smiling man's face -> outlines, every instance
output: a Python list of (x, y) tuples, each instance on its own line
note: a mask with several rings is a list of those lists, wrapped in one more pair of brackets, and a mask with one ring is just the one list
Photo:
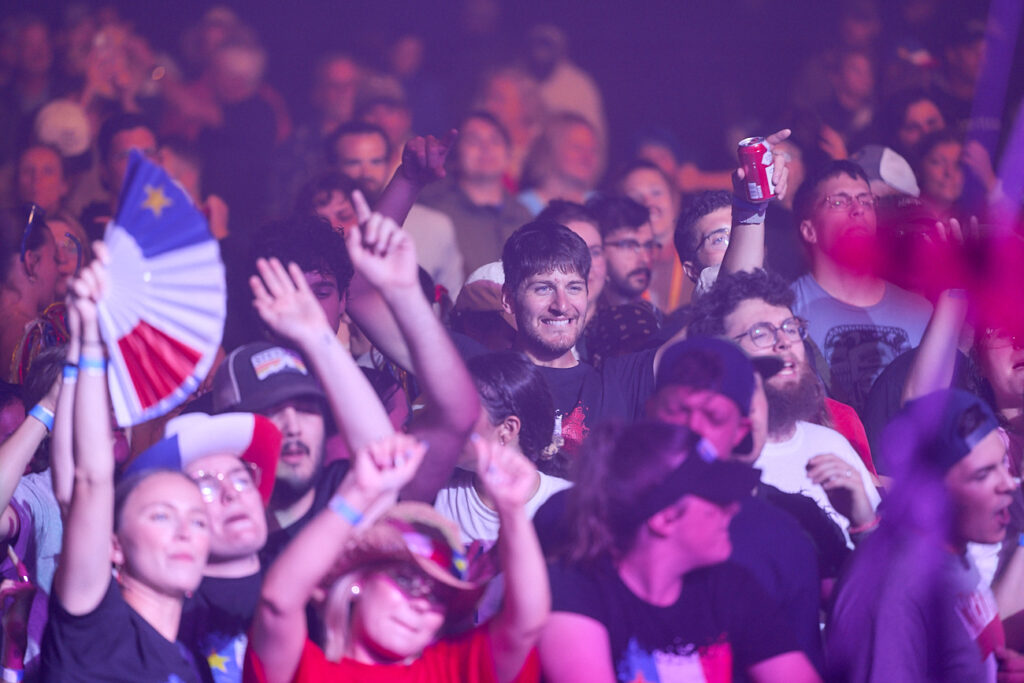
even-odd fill
[(566, 272), (555, 270), (529, 276), (515, 292), (504, 291), (503, 296), (505, 309), (516, 316), (518, 337), (517, 342), (521, 349), (536, 362), (543, 365), (556, 364), (571, 356), (571, 350), (581, 333), (588, 300), (586, 279), (576, 271)]

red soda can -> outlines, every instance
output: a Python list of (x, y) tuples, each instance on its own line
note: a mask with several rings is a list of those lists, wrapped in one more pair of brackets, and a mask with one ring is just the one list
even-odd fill
[(745, 186), (748, 200), (752, 202), (763, 202), (776, 197), (773, 177), (774, 165), (770, 144), (762, 137), (751, 137), (738, 142), (738, 158), (745, 175), (743, 182)]

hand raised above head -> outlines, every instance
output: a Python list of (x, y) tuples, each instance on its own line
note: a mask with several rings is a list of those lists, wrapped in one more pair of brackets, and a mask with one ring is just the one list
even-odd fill
[(511, 448), (485, 439), (475, 434), (471, 438), (473, 447), (477, 457), (477, 467), (486, 491), (493, 501), (499, 512), (512, 511), (523, 507), (535, 493), (538, 481), (536, 468), (524, 455)]
[(277, 258), (261, 259), (256, 262), (259, 275), (250, 277), (250, 284), (254, 297), (253, 304), (262, 319), (274, 333), (300, 345), (323, 330), (330, 331), (326, 315), (310, 289), (301, 268), (292, 262), (286, 269)]
[(396, 497), (399, 490), (413, 479), (428, 449), (427, 444), (411, 436), (396, 432), (357, 451), (353, 458), (351, 474), (345, 479), (351, 478), (349, 483), (359, 488), (366, 497), (371, 500), (381, 496)]
[(409, 234), (393, 220), (378, 213), (371, 212), (362, 194), (357, 191), (352, 195), (359, 220), (359, 226), (347, 232), (345, 238), (349, 253), (356, 271), (377, 289), (384, 290), (402, 287), (413, 287), (419, 284), (418, 269), (414, 244)]
[(451, 150), (458, 135), (458, 130), (450, 129), (440, 141), (432, 135), (415, 137), (408, 141), (403, 149), (402, 160), (399, 172), (410, 181), (422, 186), (446, 176), (445, 164), (448, 155)]
[[(773, 183), (775, 191), (775, 198), (782, 200), (786, 195), (788, 190), (788, 179), (789, 171), (786, 154), (775, 146), (790, 137), (791, 133), (790, 129), (783, 129), (766, 137), (765, 140), (772, 149), (773, 163)], [(751, 202), (744, 188), (743, 182), (745, 178), (745, 172), (742, 166), (737, 166), (732, 175), (734, 194), (745, 202)]]

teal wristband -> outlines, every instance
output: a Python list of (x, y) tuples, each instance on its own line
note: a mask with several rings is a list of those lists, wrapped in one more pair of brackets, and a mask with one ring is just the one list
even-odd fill
[(102, 375), (106, 373), (107, 363), (105, 359), (80, 358), (79, 363), (79, 368), (88, 374), (95, 375)]
[(330, 500), (328, 504), (329, 509), (342, 518), (349, 522), (353, 527), (358, 525), (363, 519), (363, 514), (349, 505), (347, 501), (339, 494), (335, 494)]
[(44, 406), (40, 404), (36, 404), (29, 412), (29, 416), (34, 418), (40, 422), (46, 427), (47, 431), (52, 431), (54, 423), (54, 413)]

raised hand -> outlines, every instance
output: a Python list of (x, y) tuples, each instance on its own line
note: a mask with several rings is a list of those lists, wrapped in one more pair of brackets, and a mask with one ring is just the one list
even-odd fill
[(312, 338), (324, 330), (331, 332), (325, 313), (310, 289), (301, 268), (292, 262), (286, 269), (277, 258), (261, 259), (256, 262), (259, 275), (250, 277), (250, 284), (254, 297), (253, 304), (262, 319), (274, 333), (297, 344)]
[(808, 478), (814, 483), (822, 487), (836, 511), (848, 519), (852, 526), (860, 526), (870, 523), (875, 517), (875, 513), (868, 498), (864, 482), (858, 471), (837, 455), (829, 453), (815, 456), (808, 461), (806, 468)]
[(80, 271), (77, 277), (73, 278), (69, 284), (69, 290), (67, 302), (69, 313), (69, 327), (72, 334), (78, 331), (83, 339), (89, 341), (98, 341), (98, 328), (97, 305), (109, 289), (109, 276), (107, 268), (109, 263), (109, 253), (104, 242), (97, 242), (93, 244), (94, 260)]
[[(774, 148), (775, 145), (789, 138), (791, 134), (790, 129), (783, 129), (766, 137), (766, 142), (772, 147), (773, 163), (773, 181), (775, 188), (775, 197), (781, 200), (785, 197), (788, 190), (788, 180), (789, 170), (785, 155), (781, 150)], [(744, 201), (750, 202), (743, 185), (745, 173), (742, 167), (737, 166), (733, 174), (733, 180), (734, 194)]]
[(415, 248), (411, 238), (395, 221), (378, 213), (371, 213), (368, 204), (360, 192), (356, 191), (353, 195), (353, 201), (359, 220), (359, 227), (347, 232), (345, 238), (349, 253), (356, 271), (378, 290), (388, 290), (405, 287), (419, 287), (419, 279)]
[(483, 482), (485, 490), (500, 513), (514, 512), (523, 508), (536, 491), (538, 484), (538, 477), (536, 468), (524, 455), (512, 449), (497, 443), (489, 441), (474, 434), (471, 438), (472, 445), (477, 457), (477, 470)]
[(352, 468), (346, 483), (356, 486), (368, 500), (376, 500), (383, 497), (392, 501), (397, 498), (398, 493), (415, 475), (427, 451), (427, 444), (408, 435), (396, 433), (373, 443), (357, 451), (353, 459)]
[(415, 137), (407, 142), (403, 150), (402, 161), (398, 172), (410, 181), (422, 187), (434, 181), (446, 177), (445, 163), (448, 155), (458, 135), (458, 130), (450, 129), (440, 141), (432, 135)]
[(971, 171), (985, 187), (986, 192), (992, 192), (998, 181), (992, 162), (991, 156), (985, 147), (976, 140), (970, 140), (964, 144), (961, 155), (961, 160), (964, 166)]

